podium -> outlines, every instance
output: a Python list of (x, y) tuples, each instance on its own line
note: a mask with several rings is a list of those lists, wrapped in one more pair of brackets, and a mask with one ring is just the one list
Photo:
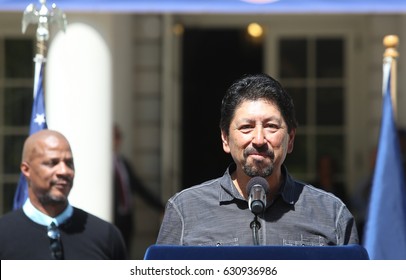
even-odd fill
[(148, 247), (144, 256), (144, 260), (368, 260), (369, 256), (365, 248), (359, 245), (323, 246), (217, 246), (188, 246), (166, 245), (152, 245)]

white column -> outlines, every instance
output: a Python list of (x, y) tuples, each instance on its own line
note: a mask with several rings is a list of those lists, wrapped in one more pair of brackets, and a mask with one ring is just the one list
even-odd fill
[(110, 37), (110, 17), (105, 15), (71, 15), (67, 14), (68, 24), (66, 32), (60, 32), (54, 37), (50, 46), (46, 71), (46, 108), (49, 128), (60, 131), (67, 137), (71, 144), (75, 163), (76, 175), (73, 188), (69, 198), (71, 204), (109, 221), (112, 221), (112, 190), (111, 186), (112, 176), (112, 88), (112, 60), (108, 42)]

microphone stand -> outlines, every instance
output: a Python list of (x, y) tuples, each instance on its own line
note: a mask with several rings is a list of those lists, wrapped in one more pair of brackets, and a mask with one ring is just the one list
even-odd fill
[(261, 226), (257, 218), (257, 215), (255, 215), (254, 220), (250, 223), (250, 227), (252, 230), (253, 241), (254, 245), (259, 245), (259, 242), (258, 231), (261, 227)]

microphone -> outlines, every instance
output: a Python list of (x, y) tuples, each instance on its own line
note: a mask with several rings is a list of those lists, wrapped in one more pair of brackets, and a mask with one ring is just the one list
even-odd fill
[(248, 205), (249, 203), (249, 208), (253, 214), (257, 215), (262, 213), (265, 209), (266, 203), (266, 195), (268, 191), (269, 187), (268, 182), (262, 177), (256, 176), (258, 177), (255, 177), (251, 178), (247, 185), (247, 194), (249, 194)]

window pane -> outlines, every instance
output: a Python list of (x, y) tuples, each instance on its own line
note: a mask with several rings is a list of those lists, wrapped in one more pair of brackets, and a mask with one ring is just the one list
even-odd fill
[(296, 134), (295, 139), (293, 152), (292, 153), (287, 155), (285, 162), (286, 165), (289, 171), (290, 172), (294, 174), (295, 173), (300, 173), (305, 174), (307, 171), (307, 164), (306, 159), (307, 149), (306, 151), (307, 145), (307, 140), (306, 136)]
[(307, 76), (307, 46), (306, 39), (281, 39), (279, 45), (280, 69), (280, 74), (281, 78), (303, 78)]
[(33, 97), (32, 88), (5, 88), (5, 104), (4, 108), (5, 114), (5, 126), (29, 126), (32, 107)]
[(15, 191), (16, 191), (17, 183), (16, 184), (12, 184), (8, 183), (10, 184), (4, 184), (4, 190), (3, 195), (4, 193), (3, 200), (3, 211), (4, 213), (8, 212), (12, 210), (13, 203)]
[(343, 88), (318, 88), (316, 92), (317, 98), (317, 105), (316, 103), (317, 113), (316, 117), (317, 119), (317, 125), (344, 125), (344, 105)]
[[(337, 166), (337, 160), (335, 160), (328, 154), (326, 154), (319, 158), (318, 159), (318, 170), (316, 179), (314, 183), (316, 187), (319, 187), (338, 196), (346, 205), (350, 207), (350, 202), (346, 187), (344, 181), (340, 179), (340, 175)], [(342, 162), (341, 158), (339, 162)]]
[(344, 62), (343, 57), (344, 57), (343, 48), (343, 39), (317, 39), (316, 42), (316, 60), (317, 78), (339, 78), (343, 77)]
[(4, 172), (6, 174), (19, 174), (20, 170), (21, 155), (24, 139), (25, 141), (26, 136), (16, 136), (12, 135), (14, 136), (5, 136), (4, 139), (4, 143), (5, 143), (3, 152), (4, 156), (3, 160)]
[(308, 123), (307, 118), (307, 97), (307, 93), (305, 88), (286, 88), (286, 91), (290, 94), (293, 99), (295, 108), (296, 117), (299, 123), (299, 125), (305, 125)]
[(33, 43), (31, 39), (6, 39), (5, 42), (5, 74), (6, 78), (32, 78), (34, 74), (34, 65), (33, 60), (34, 54), (33, 47)]

